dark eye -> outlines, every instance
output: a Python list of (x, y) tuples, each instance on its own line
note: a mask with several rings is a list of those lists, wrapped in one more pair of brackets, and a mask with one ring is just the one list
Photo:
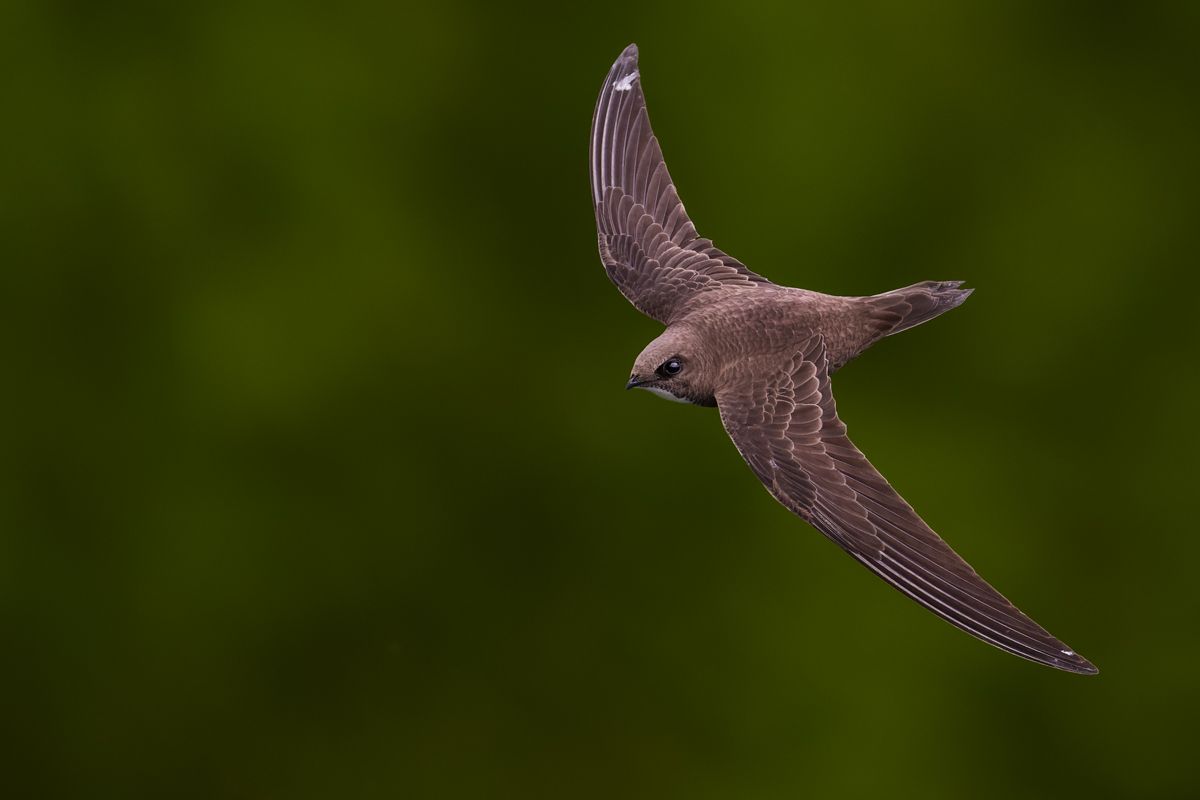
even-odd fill
[(660, 368), (660, 372), (665, 375), (672, 376), (678, 374), (682, 368), (682, 363), (676, 358), (672, 358), (664, 363)]

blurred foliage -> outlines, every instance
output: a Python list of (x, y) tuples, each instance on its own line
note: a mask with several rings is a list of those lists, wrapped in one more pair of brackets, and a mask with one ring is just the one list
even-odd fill
[[(711, 3), (505, 4), (16, 2), (0, 9), (5, 106), (0, 204), (2, 351), (8, 374), (0, 497), (5, 777), (13, 796), (146, 797), (1174, 797), (1194, 796), (1199, 545), (1194, 518), (1197, 382), (1194, 310), (1200, 175), (1200, 6), (1188, 3)], [(653, 122), (700, 231), (774, 281), (840, 294), (873, 293), (924, 279), (965, 279), (979, 290), (961, 310), (882, 344), (836, 377), (839, 405), (857, 441), (931, 524), (1018, 604), (1102, 668), (1091, 680), (1027, 664), (966, 637), (893, 592), (769, 499), (729, 445), (715, 414), (620, 390), (634, 356), (658, 332), (608, 285), (596, 256), (585, 160), (592, 103), (612, 59), (637, 40)]]

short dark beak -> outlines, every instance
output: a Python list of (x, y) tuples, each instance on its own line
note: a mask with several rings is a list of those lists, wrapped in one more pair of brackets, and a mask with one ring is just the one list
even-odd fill
[(629, 379), (625, 387), (627, 391), (628, 390), (636, 387), (642, 385), (643, 381), (641, 381), (636, 375), (632, 375)]

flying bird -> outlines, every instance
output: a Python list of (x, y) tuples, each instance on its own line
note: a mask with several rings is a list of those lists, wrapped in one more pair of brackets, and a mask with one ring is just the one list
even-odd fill
[(648, 119), (636, 45), (629, 45), (613, 65), (600, 90), (591, 128), (590, 177), (600, 256), (610, 280), (637, 309), (667, 327), (636, 359), (626, 387), (645, 389), (671, 400), (718, 408), (723, 425), (742, 457), (776, 500), (821, 532), (883, 580), (953, 625), (998, 648), (1031, 661), (1074, 673), (1096, 674), (1092, 664), (1029, 618), (986, 582), (932, 530), (851, 442), (836, 409), (829, 376), (881, 338), (912, 328), (962, 304), (972, 292), (959, 281), (929, 281), (867, 297), (844, 297), (776, 285), (700, 236), (685, 211)]

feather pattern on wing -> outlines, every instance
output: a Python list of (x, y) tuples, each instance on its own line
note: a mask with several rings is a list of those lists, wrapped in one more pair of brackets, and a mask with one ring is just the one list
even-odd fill
[(888, 583), (945, 620), (976, 637), (1010, 653), (1063, 670), (1091, 674), (1096, 668), (1028, 617), (981, 578), (914, 511), (851, 442), (837, 413), (829, 381), (829, 366), (822, 337), (814, 334), (786, 360), (759, 358), (737, 363), (716, 396), (722, 421), (745, 461), (778, 501), (811, 524)]
[(659, 143), (650, 126), (638, 68), (637, 47), (631, 44), (612, 66), (599, 95), (592, 123), (590, 153), (592, 194), (597, 224), (599, 251), (609, 277), (637, 309), (667, 325), (697, 294), (732, 285), (746, 286), (768, 282), (700, 236), (685, 211), (666, 166)]

